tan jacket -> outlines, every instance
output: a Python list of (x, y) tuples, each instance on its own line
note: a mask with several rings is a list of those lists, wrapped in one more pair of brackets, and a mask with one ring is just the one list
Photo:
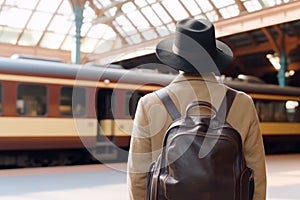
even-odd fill
[[(172, 121), (162, 103), (155, 93), (151, 93), (140, 99), (136, 112), (131, 138), (130, 154), (128, 160), (128, 182), (130, 198), (136, 200), (141, 200), (145, 199), (146, 185), (146, 173), (151, 162), (157, 159), (162, 147), (163, 138), (166, 130)], [(259, 125), (259, 122), (253, 102), (250, 96), (240, 91), (236, 96), (227, 118), (227, 122), (233, 126), (241, 135), (244, 147), (245, 158), (248, 166), (254, 170), (255, 187), (254, 200), (262, 200), (266, 199), (266, 180), (265, 157), (262, 137)], [(210, 102), (218, 109), (228, 87), (219, 83), (213, 73), (209, 73), (201, 76), (194, 76), (185, 74), (181, 74), (176, 77), (174, 81), (167, 86), (168, 92), (177, 107), (183, 114), (188, 103), (195, 100), (201, 100)]]

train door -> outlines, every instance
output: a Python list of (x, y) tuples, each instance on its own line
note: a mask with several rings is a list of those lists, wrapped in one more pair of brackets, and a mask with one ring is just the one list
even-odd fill
[(115, 104), (115, 95), (112, 89), (99, 89), (96, 95), (95, 103), (96, 109), (95, 107), (97, 118), (98, 123), (97, 130), (97, 134), (95, 151), (93, 152), (93, 156), (102, 162), (105, 161), (116, 160), (118, 157), (118, 150), (114, 144), (115, 137), (114, 124), (114, 118), (113, 116)]
[(113, 94), (113, 90), (111, 89), (101, 89), (97, 92), (96, 105), (97, 119), (100, 125), (98, 129), (97, 137), (97, 141), (103, 141), (105, 137), (111, 139), (109, 140), (113, 140), (114, 133), (113, 122), (113, 113), (114, 113), (113, 109), (115, 106), (115, 98)]
[(148, 92), (142, 91), (137, 91), (122, 89), (101, 89), (97, 91), (96, 99), (96, 103), (97, 119), (99, 123), (97, 137), (97, 142), (99, 146), (108, 145), (106, 146), (112, 145), (117, 148), (128, 149), (130, 140), (130, 135), (133, 123), (133, 120), (138, 101), (143, 96)]

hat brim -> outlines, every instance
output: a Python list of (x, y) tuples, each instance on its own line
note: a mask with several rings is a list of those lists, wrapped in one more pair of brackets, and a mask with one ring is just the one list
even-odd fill
[[(173, 52), (173, 45), (174, 37), (170, 37), (159, 42), (156, 47), (156, 54), (159, 60), (163, 63), (171, 67), (176, 70), (184, 71), (190, 73), (198, 73), (221, 72), (230, 64), (233, 58), (233, 54), (230, 48), (224, 43), (216, 39), (216, 46), (217, 48), (214, 55), (210, 55), (206, 51), (204, 56), (200, 55), (205, 53), (199, 51), (199, 56), (192, 60), (191, 59), (187, 59)], [(209, 55), (210, 56), (205, 56), (205, 55)], [(196, 52), (192, 52), (195, 54)]]

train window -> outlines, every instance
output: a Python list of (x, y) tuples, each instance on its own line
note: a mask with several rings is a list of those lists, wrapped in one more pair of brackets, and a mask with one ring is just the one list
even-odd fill
[(134, 118), (134, 116), (139, 99), (146, 94), (146, 92), (140, 91), (117, 90), (116, 90), (108, 89), (102, 89), (98, 91), (97, 102), (97, 116), (99, 120), (104, 119), (112, 119), (117, 116), (114, 115), (114, 114), (117, 108), (118, 113), (118, 117), (133, 118)]
[(70, 116), (70, 117), (74, 115), (75, 116), (84, 116), (86, 113), (86, 91), (84, 88), (70, 87), (62, 87), (60, 93), (60, 107), (59, 105), (60, 114), (63, 116)]
[(3, 97), (2, 92), (2, 84), (0, 84), (0, 115), (2, 112), (2, 108), (3, 110), (2, 106), (3, 108), (2, 103), (3, 105), (2, 100)]
[(115, 93), (110, 89), (103, 89), (99, 90), (97, 98), (97, 117), (99, 120), (104, 119), (112, 119), (115, 105)]
[(285, 106), (286, 106), (287, 111), (288, 115), (288, 121), (293, 122), (300, 122), (300, 106), (298, 101), (287, 101)]
[(139, 99), (146, 94), (146, 92), (138, 91), (133, 91), (135, 92), (129, 91), (126, 93), (125, 110), (125, 115), (132, 118), (133, 119), (135, 115), (135, 114)]
[(47, 110), (47, 90), (46, 86), (42, 85), (41, 85), (20, 84), (18, 87), (17, 92), (17, 97), (16, 106), (17, 110), (16, 110), (19, 115), (28, 116), (42, 116), (46, 114)]
[(300, 114), (299, 103), (296, 101), (283, 101), (259, 100), (255, 100), (255, 104), (256, 108), (260, 121), (265, 122), (294, 122), (298, 120), (300, 121)]
[(273, 119), (272, 120), (273, 114), (273, 105), (271, 101), (261, 100), (255, 100), (255, 105), (260, 121), (264, 122), (268, 121), (272, 121)]

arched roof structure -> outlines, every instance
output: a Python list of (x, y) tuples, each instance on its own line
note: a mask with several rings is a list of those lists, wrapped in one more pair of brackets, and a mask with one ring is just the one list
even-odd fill
[[(254, 74), (260, 72), (270, 71), (271, 65), (265, 57), (266, 53), (276, 53), (284, 47), (288, 52), (300, 50), (300, 28), (299, 15), (300, 1), (296, 0), (174, 0), (49, 0), (0, 0), (0, 55), (7, 56), (14, 54), (28, 54), (36, 56), (56, 57), (65, 62), (72, 62), (71, 53), (74, 49), (75, 25), (75, 10), (78, 6), (83, 9), (83, 22), (80, 35), (81, 39), (81, 63), (92, 62), (100, 63), (115, 62), (153, 53), (153, 48), (158, 41), (173, 34), (176, 21), (189, 17), (198, 18), (207, 18), (215, 24), (217, 37), (227, 43), (233, 50), (236, 57), (233, 67), (233, 72), (236, 71)], [(257, 71), (248, 70), (254, 65), (258, 66)], [(296, 63), (292, 66), (298, 71), (300, 63)], [(261, 62), (266, 60), (268, 63)]]

